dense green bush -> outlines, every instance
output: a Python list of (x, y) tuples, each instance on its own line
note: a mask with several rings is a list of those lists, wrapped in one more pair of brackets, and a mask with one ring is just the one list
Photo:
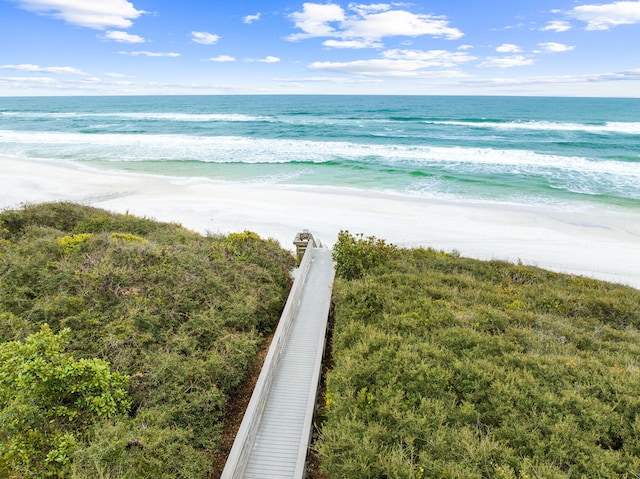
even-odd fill
[(98, 359), (76, 359), (66, 351), (70, 331), (66, 329), (55, 335), (47, 325), (43, 325), (40, 332), (27, 337), (24, 342), (12, 341), (0, 344), (0, 447), (0, 477), (13, 477), (17, 474), (26, 478), (59, 477), (67, 473), (74, 453), (90, 426), (99, 419), (116, 417), (126, 412), (130, 406), (125, 388), (130, 377), (111, 371), (107, 362)]
[(336, 272), (337, 276), (346, 279), (355, 279), (360, 278), (377, 265), (381, 264), (389, 260), (397, 250), (395, 246), (373, 236), (364, 237), (363, 234), (352, 235), (347, 230), (343, 230), (338, 233), (338, 238), (333, 249), (333, 258), (336, 264)]
[(367, 275), (355, 280), (337, 279), (334, 289), (336, 320), (333, 347), (334, 369), (328, 373), (324, 421), (317, 446), (323, 468), (331, 478), (620, 478), (640, 478), (640, 290), (497, 261), (482, 262), (430, 250), (402, 250), (368, 270)]
[[(131, 406), (126, 417), (93, 418), (78, 436), (70, 464), (58, 470), (62, 477), (157, 478), (206, 478), (212, 451), (218, 448), (226, 404), (252, 368), (262, 337), (276, 325), (289, 290), (295, 258), (272, 240), (264, 240), (249, 231), (224, 237), (204, 237), (179, 226), (126, 215), (112, 214), (99, 209), (67, 203), (31, 205), (0, 213), (0, 343), (23, 340), (46, 324), (56, 333), (64, 330), (69, 343), (66, 351), (79, 361), (97, 358), (108, 362), (115, 373), (130, 376), (126, 390)], [(15, 470), (0, 473), (0, 477), (22, 477), (26, 474)], [(13, 435), (0, 420), (0, 439)]]

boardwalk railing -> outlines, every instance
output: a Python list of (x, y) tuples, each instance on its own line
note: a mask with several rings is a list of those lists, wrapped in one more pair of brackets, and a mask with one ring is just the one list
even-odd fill
[[(310, 246), (305, 252), (297, 272), (295, 280), (284, 308), (270, 347), (246, 411), (220, 479), (238, 479), (243, 478), (249, 455), (253, 446), (276, 370), (279, 361), (296, 312), (311, 263), (313, 258), (314, 248)], [(301, 466), (304, 471), (304, 457)], [(311, 411), (310, 425), (312, 419), (313, 411)], [(306, 444), (304, 454), (306, 458)], [(322, 362), (322, 356), (318, 360)]]

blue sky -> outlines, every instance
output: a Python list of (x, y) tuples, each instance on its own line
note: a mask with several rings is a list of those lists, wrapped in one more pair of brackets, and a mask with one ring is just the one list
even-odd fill
[(607, 96), (640, 97), (640, 1), (508, 0), (452, 0), (375, 3), (275, 0), (0, 0), (0, 96), (31, 95), (215, 94), (405, 94)]

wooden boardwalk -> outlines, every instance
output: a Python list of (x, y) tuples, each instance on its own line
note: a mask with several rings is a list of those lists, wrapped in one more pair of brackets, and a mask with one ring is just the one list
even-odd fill
[(302, 479), (305, 474), (305, 462), (312, 429), (312, 422), (321, 370), (334, 274), (331, 249), (310, 247), (306, 251), (259, 378), (225, 467), (221, 479), (259, 478), (264, 479)]

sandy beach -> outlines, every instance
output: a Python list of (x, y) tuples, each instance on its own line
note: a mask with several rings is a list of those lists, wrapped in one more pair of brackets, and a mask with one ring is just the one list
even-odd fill
[(277, 240), (286, 248), (293, 248), (292, 241), (298, 230), (307, 229), (325, 244), (332, 245), (341, 229), (377, 236), (400, 246), (423, 246), (450, 251), (455, 250), (468, 257), (517, 261), (556, 271), (588, 276), (640, 288), (640, 212), (610, 208), (561, 209), (555, 206), (541, 207), (464, 202), (448, 202), (411, 196), (322, 187), (308, 187), (268, 184), (219, 182), (205, 179), (143, 175), (90, 169), (76, 163), (0, 156), (0, 208), (17, 207), (24, 202), (72, 201), (107, 209), (174, 222), (201, 233), (226, 233), (248, 229)]

